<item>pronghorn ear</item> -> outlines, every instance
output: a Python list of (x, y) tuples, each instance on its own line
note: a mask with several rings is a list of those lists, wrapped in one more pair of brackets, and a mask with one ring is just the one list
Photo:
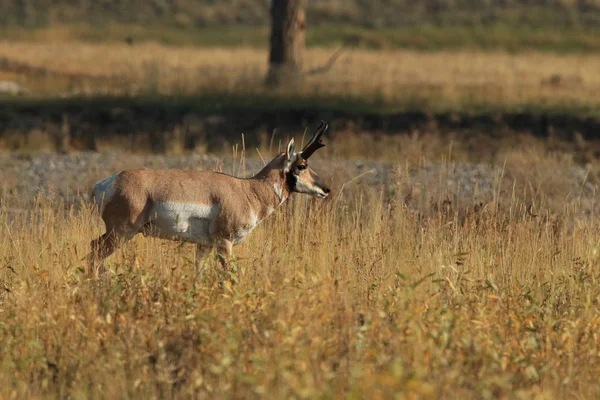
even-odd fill
[(286, 157), (289, 162), (294, 154), (295, 146), (294, 138), (292, 138), (288, 143), (286, 151)]

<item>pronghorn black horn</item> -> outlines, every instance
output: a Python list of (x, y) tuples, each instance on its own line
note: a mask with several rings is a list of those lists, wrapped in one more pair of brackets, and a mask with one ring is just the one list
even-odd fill
[(321, 121), (320, 126), (316, 130), (308, 144), (304, 148), (301, 153), (301, 157), (306, 160), (317, 150), (325, 146), (321, 140), (322, 134), (328, 129), (328, 125), (325, 121)]

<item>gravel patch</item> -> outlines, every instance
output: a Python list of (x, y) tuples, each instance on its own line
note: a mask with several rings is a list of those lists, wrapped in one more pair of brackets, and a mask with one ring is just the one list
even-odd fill
[[(181, 156), (167, 155), (146, 155), (111, 152), (104, 153), (82, 152), (64, 155), (53, 153), (44, 153), (23, 155), (13, 154), (0, 154), (0, 186), (4, 193), (0, 199), (12, 193), (23, 199), (32, 199), (39, 195), (54, 198), (61, 198), (73, 203), (82, 195), (87, 195), (95, 182), (123, 169), (140, 168), (215, 169), (228, 173), (234, 172), (239, 176), (248, 176), (260, 170), (264, 162), (257, 158), (247, 158), (244, 170), (237, 159), (234, 164), (231, 157), (223, 158), (209, 154), (194, 154)], [(512, 185), (501, 167), (483, 164), (465, 163), (433, 163), (419, 167), (402, 168), (388, 164), (368, 161), (332, 161), (315, 158), (310, 165), (324, 178), (330, 181), (334, 190), (348, 187), (359, 188), (373, 187), (382, 188), (386, 199), (398, 199), (414, 209), (422, 209), (423, 205), (442, 199), (448, 199), (456, 205), (467, 206), (481, 203), (486, 204), (499, 198), (501, 203), (511, 196)], [(600, 210), (595, 198), (597, 188), (588, 178), (588, 169), (580, 167), (574, 167), (565, 172), (564, 177), (570, 184), (555, 194), (557, 204), (576, 204), (581, 214), (589, 216)]]

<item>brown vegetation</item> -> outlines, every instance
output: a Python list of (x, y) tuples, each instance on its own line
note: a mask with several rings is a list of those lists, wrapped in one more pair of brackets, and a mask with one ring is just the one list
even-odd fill
[[(503, 170), (491, 181), (494, 198), (462, 209), (443, 191), (430, 190), (445, 185), (452, 163), (432, 175), (424, 188), (436, 197), (417, 196), (419, 188), (407, 186), (406, 173), (431, 159), (480, 160), (487, 157), (457, 143), (446, 148), (444, 156), (439, 147), (449, 145), (434, 136), (416, 136), (380, 144), (396, 162), (398, 174), (390, 177), (385, 189), (343, 177), (343, 168), (331, 172), (334, 195), (325, 203), (298, 197), (258, 228), (237, 252), (238, 284), (222, 286), (211, 261), (203, 276), (193, 276), (193, 246), (137, 237), (109, 260), (110, 271), (104, 282), (86, 281), (81, 267), (91, 239), (101, 232), (99, 217), (86, 206), (80, 207), (56, 197), (41, 197), (28, 210), (15, 210), (23, 200), (5, 188), (0, 202), (0, 397), (70, 397), (319, 398), (340, 395), (357, 398), (422, 398), (573, 397), (594, 398), (600, 394), (597, 377), (600, 367), (598, 263), (600, 234), (595, 216), (582, 216), (576, 199), (569, 198), (570, 155), (550, 152), (534, 140), (503, 149), (492, 162)], [(95, 162), (88, 173), (98, 176), (111, 172), (117, 165)], [(363, 138), (354, 143), (376, 155), (374, 143)], [(340, 157), (352, 155), (351, 143), (340, 143)], [(111, 158), (120, 165), (135, 163), (124, 155)], [(387, 187), (395, 181), (396, 193)], [(551, 215), (548, 206), (560, 210)]]
[[(132, 125), (131, 135), (97, 139), (93, 144), (101, 153), (42, 156), (35, 150), (73, 150), (71, 139), (84, 137), (93, 128), (59, 113), (51, 128), (25, 133), (17, 123), (6, 128), (0, 146), (20, 152), (0, 156), (0, 398), (332, 398), (339, 395), (351, 398), (595, 398), (600, 396), (600, 308), (600, 233), (596, 195), (600, 175), (594, 147), (577, 133), (574, 143), (494, 132), (493, 138), (480, 131), (438, 134), (436, 127), (400, 137), (366, 133), (349, 123), (326, 139), (329, 145), (314, 160), (322, 176), (332, 183), (333, 195), (324, 203), (297, 196), (263, 223), (236, 252), (236, 283), (221, 281), (216, 260), (210, 260), (202, 275), (194, 275), (194, 246), (137, 237), (106, 261), (109, 271), (102, 280), (87, 280), (84, 261), (91, 240), (102, 233), (101, 220), (84, 199), (94, 181), (125, 168), (154, 167), (214, 168), (244, 174), (243, 159), (260, 163), (235, 147), (233, 160), (203, 157), (209, 140), (185, 144), (185, 127)], [(269, 92), (263, 84), (268, 64), (265, 49), (170, 47), (151, 43), (87, 44), (60, 37), (39, 42), (0, 41), (0, 80), (16, 81), (40, 98), (110, 95), (148, 97), (205, 94), (247, 96), (248, 102), (333, 98), (366, 101), (378, 112), (396, 109), (474, 112), (479, 109), (518, 110), (530, 106), (597, 110), (600, 102), (600, 56), (466, 51), (427, 53), (397, 49), (382, 53), (348, 49), (328, 73), (308, 77), (304, 86)], [(245, 145), (261, 149), (259, 157), (272, 155), (285, 131), (254, 138)], [(306, 52), (306, 69), (326, 63), (332, 49), (314, 48)], [(109, 105), (106, 119), (138, 115)], [(169, 156), (143, 155), (158, 141)], [(36, 108), (26, 118), (40, 118)], [(186, 123), (203, 125), (191, 116)], [(117, 148), (138, 153), (110, 152)]]

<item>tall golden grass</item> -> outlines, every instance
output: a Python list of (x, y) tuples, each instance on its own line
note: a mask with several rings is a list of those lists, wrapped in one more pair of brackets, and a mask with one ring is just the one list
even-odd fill
[[(336, 95), (402, 104), (419, 108), (425, 105), (435, 109), (463, 109), (471, 107), (497, 106), (515, 108), (534, 105), (545, 107), (597, 107), (600, 100), (600, 79), (595, 72), (600, 69), (600, 55), (556, 55), (536, 52), (515, 54), (501, 52), (443, 51), (432, 53), (402, 50), (380, 52), (347, 49), (328, 73), (310, 76), (303, 86), (284, 89), (280, 94), (311, 95)], [(131, 46), (124, 44), (94, 44), (60, 40), (44, 42), (0, 41), (0, 56), (58, 72), (106, 79), (73, 81), (0, 72), (0, 78), (15, 79), (38, 95), (85, 93), (139, 94), (148, 92), (173, 95), (214, 92), (254, 95), (264, 93), (263, 81), (267, 66), (267, 51), (261, 49), (239, 48), (235, 49), (176, 47), (147, 43)], [(306, 52), (306, 70), (326, 64), (332, 49), (312, 48)]]
[[(576, 219), (573, 226), (559, 221), (574, 217), (572, 208), (555, 218), (529, 212), (519, 192), (477, 211), (460, 215), (450, 207), (435, 207), (423, 215), (403, 206), (404, 196), (384, 200), (381, 188), (348, 184), (325, 203), (298, 196), (252, 233), (246, 243), (236, 248), (237, 284), (222, 286), (212, 259), (201, 276), (193, 276), (193, 246), (137, 237), (107, 261), (110, 270), (103, 281), (87, 281), (81, 268), (90, 240), (101, 233), (100, 219), (88, 206), (76, 207), (56, 199), (40, 198), (26, 211), (16, 212), (10, 207), (23, 201), (14, 194), (3, 194), (0, 211), (0, 397), (13, 398), (339, 398), (594, 398), (600, 396), (600, 319), (599, 298), (600, 229), (596, 219)], [(530, 158), (560, 169), (553, 158), (531, 153)], [(531, 177), (531, 165), (522, 164), (523, 176)]]

